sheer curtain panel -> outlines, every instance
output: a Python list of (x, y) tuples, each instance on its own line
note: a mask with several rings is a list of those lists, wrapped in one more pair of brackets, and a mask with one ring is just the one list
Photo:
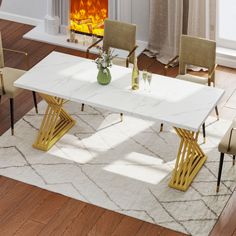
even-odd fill
[(150, 0), (150, 24), (149, 43), (148, 47), (150, 56), (154, 56), (161, 62), (165, 64), (172, 58), (177, 55), (179, 50), (180, 36), (183, 31), (183, 14), (184, 8), (183, 10), (184, 3), (183, 5), (183, 0)]

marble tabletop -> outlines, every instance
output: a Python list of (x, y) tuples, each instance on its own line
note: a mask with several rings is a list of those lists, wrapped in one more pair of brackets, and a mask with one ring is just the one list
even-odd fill
[(151, 91), (144, 89), (142, 80), (140, 77), (140, 90), (136, 91), (131, 90), (131, 81), (132, 69), (113, 65), (111, 69), (112, 80), (110, 84), (105, 86), (98, 84), (96, 79), (98, 71), (94, 61), (57, 52), (53, 52), (45, 58), (15, 82), (14, 86), (66, 99), (72, 101), (84, 103), (92, 106), (107, 109), (114, 112), (120, 112), (138, 117), (155, 121), (160, 121), (178, 128), (183, 128), (197, 132), (206, 119), (222, 97), (225, 92), (221, 89), (215, 88), (175, 79), (159, 75), (153, 74), (151, 86)]

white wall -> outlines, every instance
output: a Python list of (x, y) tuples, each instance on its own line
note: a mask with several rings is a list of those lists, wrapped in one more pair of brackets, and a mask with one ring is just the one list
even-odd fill
[(132, 0), (132, 22), (136, 24), (137, 24), (137, 38), (140, 40), (144, 41), (148, 41), (149, 28), (149, 24), (150, 6), (150, 1), (148, 0)]
[(143, 41), (148, 41), (149, 24), (150, 6), (150, 0), (119, 0), (120, 5), (119, 6), (118, 12), (119, 12), (118, 18), (119, 20), (131, 23), (137, 24), (137, 39)]
[(45, 0), (2, 0), (2, 5), (0, 9), (3, 13), (19, 15), (19, 16), (32, 18), (41, 20), (45, 17), (47, 10), (47, 1)]

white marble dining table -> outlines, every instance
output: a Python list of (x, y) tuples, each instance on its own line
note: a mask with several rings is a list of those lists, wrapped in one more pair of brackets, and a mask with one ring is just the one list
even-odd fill
[(164, 76), (153, 74), (150, 89), (144, 90), (143, 86), (138, 90), (134, 91), (131, 89), (132, 69), (113, 65), (110, 69), (112, 77), (112, 82), (108, 85), (104, 86), (97, 83), (97, 67), (94, 61), (79, 57), (57, 52), (52, 52), (45, 58), (28, 71), (14, 83), (15, 86), (21, 88), (38, 92), (48, 104), (48, 107), (40, 128), (37, 138), (33, 146), (38, 149), (46, 151), (54, 145), (75, 123), (72, 117), (62, 108), (65, 101), (71, 101), (82, 103), (116, 112), (122, 113), (149, 120), (162, 122), (173, 126), (181, 140), (175, 167), (173, 171), (169, 186), (183, 191), (187, 190), (192, 181), (204, 163), (207, 157), (200, 147), (197, 141), (200, 128), (222, 97), (225, 92), (221, 89), (215, 88), (175, 79)]

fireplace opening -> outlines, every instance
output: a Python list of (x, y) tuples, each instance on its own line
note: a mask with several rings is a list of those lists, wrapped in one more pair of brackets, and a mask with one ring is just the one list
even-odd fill
[(104, 21), (108, 16), (108, 0), (71, 0), (70, 11), (70, 29), (74, 31), (75, 32), (88, 35), (94, 35), (99, 37), (103, 37), (104, 33)]

